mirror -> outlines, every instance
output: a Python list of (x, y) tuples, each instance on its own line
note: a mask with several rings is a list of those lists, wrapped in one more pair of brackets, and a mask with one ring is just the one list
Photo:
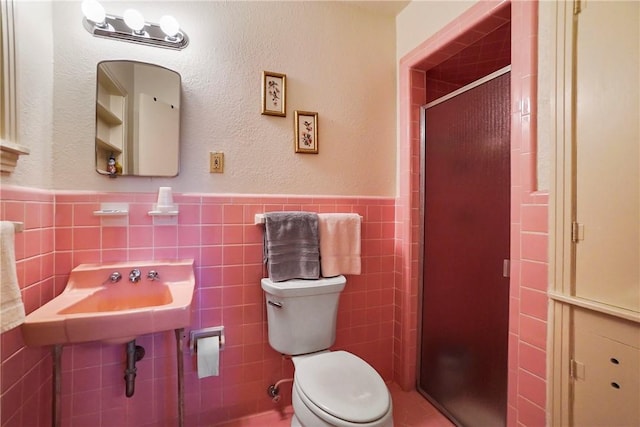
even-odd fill
[(177, 72), (156, 65), (131, 61), (103, 61), (97, 65), (96, 102), (96, 130), (95, 135), (96, 169), (98, 173), (115, 177), (119, 175), (157, 177), (175, 177), (179, 171), (180, 97), (181, 78)]

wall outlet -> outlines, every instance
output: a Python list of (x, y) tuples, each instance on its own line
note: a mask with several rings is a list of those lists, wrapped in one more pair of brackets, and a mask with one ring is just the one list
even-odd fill
[(224, 152), (210, 152), (210, 173), (223, 173), (224, 169)]

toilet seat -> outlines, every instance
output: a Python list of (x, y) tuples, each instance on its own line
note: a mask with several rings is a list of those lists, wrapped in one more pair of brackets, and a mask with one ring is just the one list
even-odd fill
[(301, 399), (309, 409), (319, 417), (333, 424), (336, 419), (349, 423), (360, 424), (372, 423), (384, 417), (390, 412), (391, 401), (388, 389), (379, 374), (368, 364), (363, 360), (352, 354), (344, 351), (334, 351), (308, 356), (295, 360), (295, 378), (294, 385), (299, 393)]

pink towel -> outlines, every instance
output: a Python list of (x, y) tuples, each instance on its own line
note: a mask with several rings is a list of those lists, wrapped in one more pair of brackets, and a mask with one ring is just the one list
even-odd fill
[(334, 214), (318, 214), (318, 222), (320, 246), (320, 253), (321, 273), (323, 277), (332, 277), (341, 274), (361, 274), (361, 219), (359, 214), (346, 214), (336, 213)]

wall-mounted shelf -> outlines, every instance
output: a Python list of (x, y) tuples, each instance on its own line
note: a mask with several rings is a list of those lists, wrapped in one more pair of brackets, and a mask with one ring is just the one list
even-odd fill
[(180, 213), (179, 212), (178, 210), (164, 211), (152, 210), (147, 213), (151, 216), (160, 216), (158, 217), (167, 216), (176, 216)]
[(129, 210), (111, 209), (100, 209), (102, 210), (97, 210), (93, 212), (94, 215), (99, 216), (127, 216), (129, 212), (127, 211)]
[(171, 206), (163, 207), (159, 209), (155, 203), (152, 210), (148, 211), (148, 215), (152, 216), (154, 225), (176, 225), (179, 213), (178, 206)]
[(96, 163), (99, 168), (106, 168), (110, 157), (113, 156), (117, 162), (124, 167), (126, 162), (123, 152), (126, 146), (127, 126), (126, 122), (127, 112), (127, 92), (117, 79), (102, 67), (98, 67), (98, 78), (96, 102)]
[(128, 223), (129, 208), (128, 203), (121, 203), (108, 202), (104, 203), (101, 203), (99, 210), (93, 211), (93, 215), (101, 217), (101, 226), (126, 226)]
[(96, 137), (96, 142), (98, 146), (99, 147), (108, 151), (110, 151), (115, 154), (120, 154), (122, 151), (121, 147), (114, 146), (114, 145), (107, 141), (106, 141), (100, 137)]

